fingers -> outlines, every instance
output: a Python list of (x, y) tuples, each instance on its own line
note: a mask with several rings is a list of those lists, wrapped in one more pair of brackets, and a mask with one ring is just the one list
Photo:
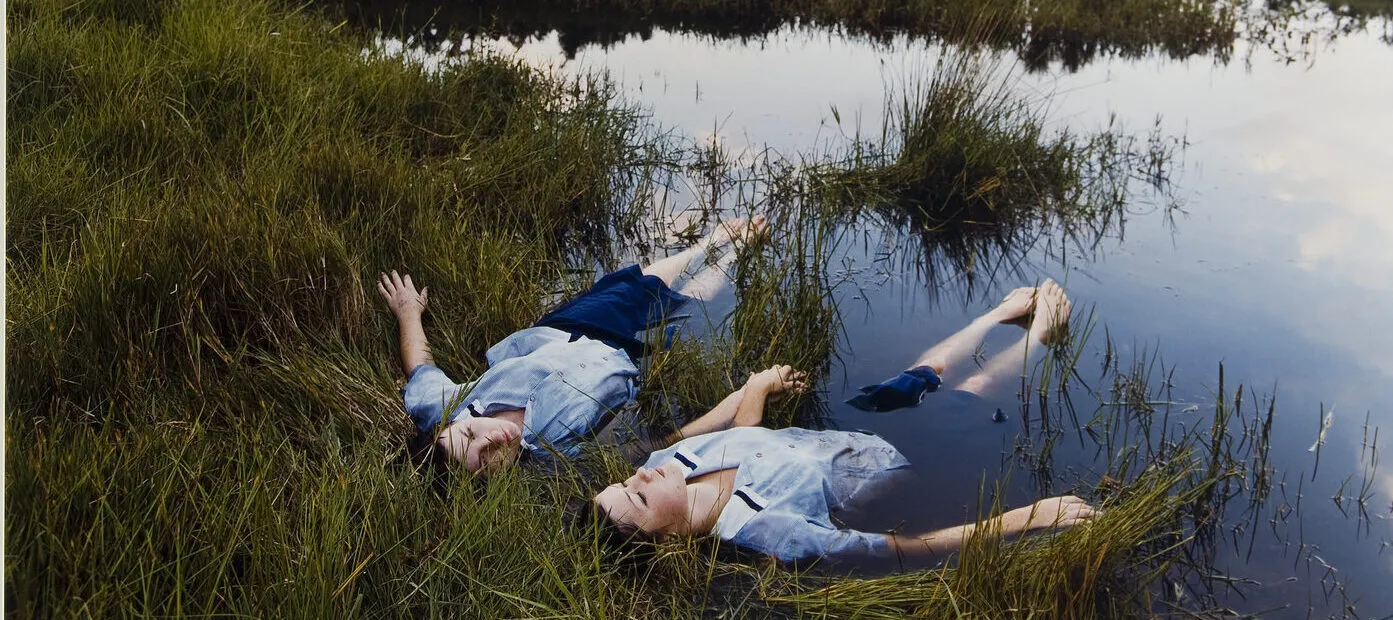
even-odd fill
[[(389, 300), (402, 293), (408, 293), (415, 296), (417, 292), (410, 274), (402, 275), (396, 270), (392, 270), (390, 274), (380, 271), (377, 286), (379, 293)], [(424, 305), (429, 287), (424, 287), (419, 294), (420, 300)]]
[(782, 391), (794, 390), (799, 391), (806, 390), (808, 386), (807, 379), (807, 373), (800, 370), (795, 370), (791, 365), (775, 365), (763, 372), (770, 374), (775, 386)]

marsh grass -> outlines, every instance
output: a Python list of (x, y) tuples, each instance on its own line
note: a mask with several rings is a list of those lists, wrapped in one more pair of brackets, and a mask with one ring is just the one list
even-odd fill
[(1185, 149), (1185, 138), (1165, 134), (1159, 119), (1147, 134), (1137, 134), (1112, 119), (1106, 127), (1090, 132), (1050, 129), (1048, 99), (1030, 99), (1018, 92), (1018, 69), (1001, 56), (970, 48), (947, 48), (928, 71), (913, 74), (887, 89), (884, 122), (878, 135), (859, 135), (839, 156), (807, 166), (807, 190), (825, 204), (830, 212), (871, 219), (879, 230), (889, 231), (896, 238), (886, 259), (919, 273), (934, 291), (962, 284), (970, 297), (981, 281), (1015, 276), (1021, 260), (1041, 243), (1064, 244), (1087, 255), (1106, 239), (1123, 234), (1128, 207), (1144, 199), (1169, 212), (1180, 204), (1172, 192), (1171, 177), (1174, 160)]
[(476, 352), (540, 313), (541, 292), (559, 277), (557, 258), (628, 210), (624, 171), (638, 165), (640, 119), (599, 82), (561, 82), (503, 59), (480, 58), (437, 73), (359, 49), (352, 39), (330, 35), (328, 23), (263, 4), (150, 3), (150, 19), (120, 20), (57, 3), (21, 3), (16, 3), (11, 47), (9, 229), (10, 331), (19, 366), (36, 368), (12, 383), (11, 402), (40, 403), (56, 394), (90, 410), (141, 380), (198, 384), (246, 349), (275, 350), (315, 333), (352, 341), (383, 332), (382, 318), (371, 311), (363, 278), (385, 267), (408, 266), (443, 296), (439, 318), (473, 327), (439, 343), (450, 353)]

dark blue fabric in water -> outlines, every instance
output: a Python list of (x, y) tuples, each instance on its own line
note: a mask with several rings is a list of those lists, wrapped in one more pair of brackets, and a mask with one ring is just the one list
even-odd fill
[(535, 326), (550, 327), (604, 342), (629, 354), (631, 359), (638, 360), (646, 354), (646, 346), (635, 335), (669, 316), (692, 299), (673, 291), (659, 277), (643, 274), (639, 266), (635, 265), (606, 275), (597, 282), (586, 292), (544, 316)]
[(926, 393), (937, 390), (942, 382), (939, 376), (929, 366), (920, 366), (902, 372), (899, 376), (882, 383), (860, 388), (861, 393), (845, 402), (861, 410), (871, 412), (887, 412), (918, 405)]

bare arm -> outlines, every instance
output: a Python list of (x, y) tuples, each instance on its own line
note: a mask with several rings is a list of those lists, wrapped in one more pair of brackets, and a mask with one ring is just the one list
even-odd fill
[(393, 270), (390, 275), (381, 273), (377, 288), (398, 320), (401, 360), (404, 373), (409, 377), (415, 368), (423, 364), (433, 364), (434, 360), (430, 352), (422, 322), (422, 317), (428, 301), (428, 287), (423, 287), (418, 294), (409, 274), (403, 277)]
[(1060, 530), (1089, 521), (1098, 515), (1098, 511), (1076, 496), (1062, 496), (1041, 500), (1032, 505), (1010, 511), (1000, 516), (982, 522), (955, 526), (919, 535), (886, 534), (888, 541), (903, 556), (943, 559), (960, 550), (969, 539), (981, 529), (986, 534), (1010, 536), (1048, 530)]
[(776, 366), (751, 376), (745, 385), (730, 394), (711, 410), (666, 437), (663, 446), (670, 446), (682, 439), (727, 429), (733, 426), (745, 427), (758, 425), (762, 420), (764, 408), (769, 396), (792, 390), (800, 390), (806, 387), (806, 374), (786, 366)]
[(664, 446), (669, 446), (683, 439), (730, 428), (737, 412), (737, 408), (741, 405), (746, 394), (746, 387), (742, 387), (729, 394), (716, 407), (667, 436), (664, 441)]

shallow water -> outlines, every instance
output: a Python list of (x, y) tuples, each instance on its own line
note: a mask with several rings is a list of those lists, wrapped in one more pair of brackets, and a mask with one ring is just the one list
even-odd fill
[[(929, 488), (901, 500), (909, 531), (949, 525), (975, 509), (979, 486), (1011, 471), (1007, 501), (1025, 503), (1037, 492), (1029, 472), (1008, 466), (1012, 442), (1023, 429), (1018, 409), (1006, 424), (934, 410), (930, 404), (889, 415), (865, 414), (839, 403), (857, 387), (893, 376), (926, 348), (961, 327), (1011, 288), (1051, 276), (1063, 282), (1079, 310), (1094, 310), (1098, 327), (1079, 363), (1081, 381), (1096, 383), (1102, 363), (1104, 326), (1123, 364), (1158, 353), (1173, 387), (1171, 422), (1198, 421), (1213, 410), (1220, 362), (1230, 392), (1239, 384), (1277, 400), (1272, 459), (1291, 505), (1301, 478), (1300, 523), (1260, 524), (1250, 560), (1246, 547), (1221, 549), (1218, 562), (1231, 575), (1258, 581), (1219, 591), (1221, 602), (1248, 613), (1282, 608), (1276, 616), (1328, 615), (1354, 603), (1361, 618), (1393, 613), (1393, 473), (1386, 465), (1376, 470), (1368, 520), (1345, 515), (1333, 499), (1347, 475), (1356, 488), (1370, 463), (1361, 450), (1365, 424), (1393, 430), (1393, 331), (1386, 326), (1393, 297), (1393, 84), (1393, 48), (1373, 34), (1354, 34), (1312, 49), (1311, 56), (1294, 63), (1240, 43), (1228, 65), (1206, 58), (1097, 61), (1077, 71), (1057, 70), (1021, 75), (1017, 87), (1027, 97), (1048, 101), (1051, 121), (1061, 128), (1099, 130), (1113, 114), (1128, 128), (1144, 133), (1159, 119), (1164, 133), (1185, 136), (1188, 146), (1172, 174), (1179, 210), (1143, 191), (1133, 197), (1125, 229), (1087, 252), (1049, 239), (1024, 251), (1017, 272), (967, 283), (956, 273), (937, 272), (938, 288), (901, 263), (913, 263), (896, 232), (871, 230), (848, 252), (854, 284), (837, 289), (848, 335), (827, 386), (836, 425), (876, 431), (898, 445), (927, 477)], [(859, 128), (878, 134), (887, 85), (930, 72), (938, 47), (901, 38), (889, 46), (787, 27), (758, 41), (732, 42), (662, 31), (604, 48), (582, 47), (570, 61), (556, 34), (516, 46), (502, 40), (480, 42), (568, 72), (607, 70), (660, 122), (702, 142), (715, 138), (727, 151), (748, 157), (769, 147), (788, 157), (828, 152)], [(1063, 490), (1095, 464), (1096, 446), (1068, 439), (1055, 452), (1055, 478)], [(1307, 451), (1318, 435), (1321, 411), (1335, 409), (1315, 476), (1315, 454)], [(987, 339), (987, 352), (1001, 349), (1021, 333), (1002, 326)]]

